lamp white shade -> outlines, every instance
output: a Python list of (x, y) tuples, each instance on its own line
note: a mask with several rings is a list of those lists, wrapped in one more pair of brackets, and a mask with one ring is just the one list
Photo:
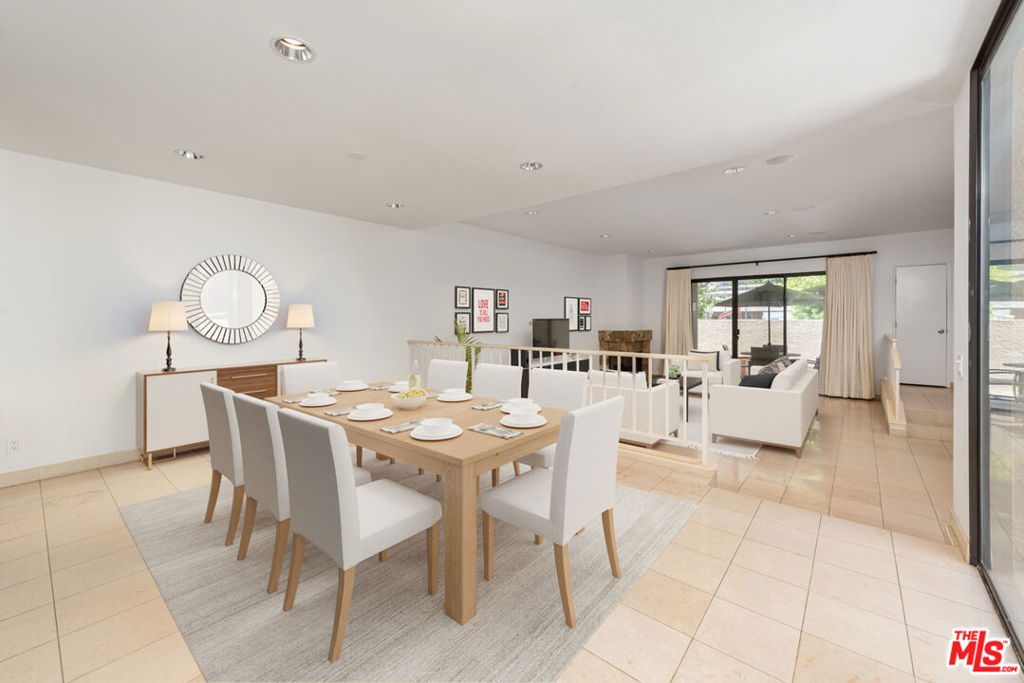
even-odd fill
[(172, 301), (168, 302), (153, 302), (149, 326), (149, 331), (174, 331), (187, 329), (187, 323), (184, 303), (179, 301)]
[(315, 327), (313, 312), (311, 304), (292, 304), (289, 306), (286, 327), (291, 328), (309, 329)]

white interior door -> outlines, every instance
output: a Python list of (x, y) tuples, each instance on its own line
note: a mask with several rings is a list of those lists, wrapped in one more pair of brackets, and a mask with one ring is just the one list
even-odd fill
[(896, 268), (896, 335), (902, 366), (900, 374), (902, 383), (948, 387), (947, 275), (947, 265), (900, 266)]

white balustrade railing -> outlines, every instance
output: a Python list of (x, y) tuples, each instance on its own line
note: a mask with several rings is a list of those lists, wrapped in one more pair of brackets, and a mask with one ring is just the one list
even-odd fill
[[(478, 363), (488, 363), (522, 366), (526, 371), (532, 368), (546, 368), (567, 371), (584, 370), (589, 372), (587, 398), (590, 404), (619, 394), (627, 398), (620, 439), (624, 441), (652, 445), (663, 443), (701, 449), (701, 464), (709, 465), (709, 409), (708, 358), (703, 356), (567, 349), (415, 340), (409, 340), (410, 364), (415, 360), (425, 376), (431, 359), (470, 361), (470, 376)], [(687, 379), (700, 381), (701, 414), (697, 434), (690, 434), (688, 394), (694, 387), (687, 387)], [(673, 365), (679, 372), (672, 373)]]
[(885, 375), (882, 382), (882, 397), (890, 429), (896, 426), (905, 425), (906, 421), (904, 408), (900, 393), (900, 378), (901, 364), (899, 351), (896, 338), (890, 334), (885, 334), (887, 363)]

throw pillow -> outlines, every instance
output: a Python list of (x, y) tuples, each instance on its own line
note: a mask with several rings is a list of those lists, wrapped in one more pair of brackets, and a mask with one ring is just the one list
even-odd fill
[(777, 374), (779, 373), (791, 364), (791, 362), (787, 357), (783, 356), (762, 367), (759, 374)]
[(718, 359), (718, 351), (703, 351), (694, 349), (690, 351), (690, 355), (707, 357), (712, 360), (708, 364), (708, 370), (716, 372), (720, 370)]
[(770, 388), (776, 376), (775, 374), (759, 374), (753, 375), (745, 376), (740, 379), (740, 386), (749, 387), (766, 388)]

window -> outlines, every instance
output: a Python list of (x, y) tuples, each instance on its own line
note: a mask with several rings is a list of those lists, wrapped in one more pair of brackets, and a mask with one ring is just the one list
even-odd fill
[(820, 356), (825, 289), (825, 273), (800, 273), (768, 276), (694, 280), (692, 287), (694, 307), (693, 324), (695, 347), (702, 350), (727, 348), (734, 357), (750, 357), (753, 365), (762, 365), (765, 360), (787, 354), (792, 358), (816, 359)]

